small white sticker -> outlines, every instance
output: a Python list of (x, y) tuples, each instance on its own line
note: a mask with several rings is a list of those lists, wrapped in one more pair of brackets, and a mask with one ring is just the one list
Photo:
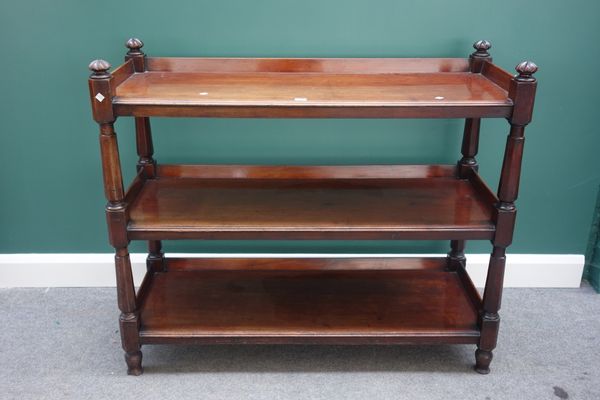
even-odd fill
[(97, 93), (97, 95), (95, 97), (97, 101), (101, 103), (105, 98), (106, 97), (101, 94), (102, 93)]
[(442, 100), (446, 97), (442, 96), (436, 96), (435, 99), (438, 100)]
[(204, 96), (208, 95), (208, 92), (200, 92), (199, 95)]
[(306, 102), (308, 99), (304, 97), (296, 97), (295, 96), (294, 101), (302, 102)]

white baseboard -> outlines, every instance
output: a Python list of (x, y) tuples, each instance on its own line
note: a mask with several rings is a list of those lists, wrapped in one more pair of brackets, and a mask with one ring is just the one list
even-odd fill
[[(115, 286), (115, 274), (112, 254), (0, 254), (0, 287), (108, 287)], [(580, 286), (584, 263), (584, 255), (526, 254), (508, 254), (504, 287), (540, 287), (575, 288)], [(193, 257), (250, 257), (273, 258), (296, 257), (334, 257), (338, 258), (361, 257), (405, 257), (416, 256), (412, 254), (380, 254), (374, 255), (358, 254), (200, 254)], [(467, 269), (476, 287), (484, 287), (489, 254), (467, 254)], [(135, 285), (140, 283), (145, 271), (145, 254), (131, 254)], [(169, 256), (193, 256), (188, 254), (169, 254)], [(419, 255), (422, 256), (443, 256), (439, 254)]]

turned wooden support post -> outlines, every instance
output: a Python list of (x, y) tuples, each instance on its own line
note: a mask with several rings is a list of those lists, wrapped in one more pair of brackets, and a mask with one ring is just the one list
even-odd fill
[[(154, 152), (151, 132), (150, 121), (148, 117), (135, 117), (135, 123), (137, 151), (139, 158), (137, 168), (144, 171), (144, 176), (150, 179), (156, 177), (156, 163), (152, 156)], [(145, 72), (146, 56), (142, 50), (144, 43), (139, 39), (135, 38), (131, 38), (124, 44), (128, 49), (124, 60), (132, 60), (135, 73), (141, 73)]]
[(137, 166), (138, 170), (143, 170), (145, 178), (153, 179), (156, 175), (156, 163), (153, 157), (153, 152), (154, 154), (151, 132), (150, 121), (148, 117), (136, 117), (135, 120), (136, 140), (137, 152), (139, 157)]
[(124, 202), (124, 193), (117, 138), (114, 128), (115, 117), (112, 106), (112, 96), (110, 64), (103, 60), (95, 60), (90, 63), (89, 67), (92, 73), (89, 79), (90, 95), (94, 119), (100, 125), (100, 144), (105, 195), (108, 202), (106, 206), (106, 214), (110, 243), (116, 250), (115, 260), (118, 303), (121, 314), (119, 320), (123, 347), (129, 374), (138, 375), (142, 373), (141, 362), (141, 354), (139, 340), (139, 319), (137, 314), (135, 292), (128, 249), (126, 204)]
[(156, 272), (162, 272), (166, 271), (166, 265), (162, 249), (162, 245), (161, 241), (148, 241), (148, 245), (149, 253), (146, 261), (147, 271), (151, 273)]
[[(156, 160), (153, 158), (154, 152), (150, 121), (149, 117), (135, 117), (136, 144), (137, 152), (139, 158), (137, 166), (138, 171), (143, 171), (144, 178), (148, 179), (152, 179), (156, 177)], [(140, 39), (136, 38), (131, 38), (124, 44), (128, 50), (124, 60), (132, 60), (135, 73), (142, 73), (146, 71), (146, 54), (141, 50), (144, 45)], [(164, 270), (164, 256), (162, 252), (162, 245), (160, 241), (148, 241), (149, 253), (147, 259), (147, 270), (153, 272)]]
[(496, 235), (494, 239), (494, 245), (506, 247), (511, 244), (514, 227), (514, 221), (516, 214), (515, 202), (518, 196), (521, 171), (521, 166), (525, 137), (525, 126), (531, 122), (537, 81), (532, 75), (537, 71), (537, 67), (534, 63), (526, 61), (519, 64), (516, 68), (518, 74), (512, 79), (509, 91), (509, 96), (513, 102), (513, 113), (509, 119), (511, 127), (507, 139), (498, 191), (499, 202), (496, 206), (496, 220), (497, 224)]
[(466, 242), (463, 240), (451, 240), (451, 249), (447, 256), (447, 269), (451, 271), (455, 271), (459, 268), (466, 268), (466, 258), (464, 253)]
[[(466, 118), (461, 149), (462, 157), (457, 164), (458, 176), (463, 179), (467, 178), (469, 173), (473, 170), (477, 171), (478, 165), (476, 158), (478, 151), (479, 144), (480, 122), (480, 118)], [(486, 40), (479, 40), (472, 45), (475, 50), (469, 57), (469, 68), (471, 73), (480, 73), (484, 63), (493, 61), (488, 51), (491, 47), (491, 43)], [(455, 270), (460, 267), (466, 268), (466, 258), (464, 252), (466, 245), (465, 240), (455, 240), (451, 242), (451, 249), (448, 255), (448, 270)]]
[(480, 317), (481, 337), (476, 356), (477, 361), (476, 370), (481, 373), (488, 373), (493, 354), (492, 350), (496, 347), (500, 318), (498, 311), (500, 310), (504, 275), (506, 260), (506, 249), (512, 242), (516, 213), (515, 202), (518, 196), (524, 141), (525, 126), (531, 121), (537, 83), (533, 75), (537, 71), (537, 67), (534, 63), (526, 61), (517, 65), (516, 69), (518, 73), (512, 80), (509, 91), (509, 96), (513, 102), (513, 113), (509, 119), (511, 127), (507, 140), (500, 180), (498, 190), (498, 202), (495, 213), (496, 225), (496, 234), (493, 241), (494, 248), (490, 260), (483, 300), (483, 312)]
[[(478, 170), (478, 164), (476, 158), (478, 152), (479, 142), (480, 126), (481, 120), (478, 118), (466, 118), (461, 150), (462, 156), (458, 163), (458, 169), (459, 177), (464, 178), (468, 176), (469, 170)], [(472, 45), (476, 51), (471, 54), (469, 58), (470, 73), (480, 73), (485, 62), (492, 62), (492, 58), (488, 51), (491, 47), (491, 43), (486, 40), (479, 40)]]
[(480, 125), (481, 120), (478, 118), (467, 118), (465, 121), (465, 125), (461, 150), (462, 156), (458, 163), (458, 171), (459, 177), (464, 178), (468, 176), (470, 170), (478, 171), (478, 163), (475, 157), (478, 152), (479, 143)]

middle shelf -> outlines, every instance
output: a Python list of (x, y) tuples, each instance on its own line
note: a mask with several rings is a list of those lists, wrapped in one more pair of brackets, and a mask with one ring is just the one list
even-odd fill
[(367, 239), (380, 240), (397, 239), (414, 240), (491, 239), (495, 233), (494, 210), (495, 196), (476, 173), (472, 172), (466, 180), (457, 178), (456, 166), (450, 165), (303, 166), (179, 165), (162, 165), (157, 167), (157, 178), (145, 180), (138, 176), (127, 193), (129, 219), (127, 236), (134, 240), (204, 239)]

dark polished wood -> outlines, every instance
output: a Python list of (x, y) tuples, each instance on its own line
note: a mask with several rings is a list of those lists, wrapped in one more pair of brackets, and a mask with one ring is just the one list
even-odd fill
[(146, 58), (144, 53), (141, 49), (144, 44), (140, 39), (136, 38), (131, 38), (125, 43), (125, 47), (129, 49), (128, 50), (124, 60), (128, 61), (131, 60), (134, 67), (135, 72), (144, 72), (146, 69)]
[(462, 151), (462, 157), (458, 162), (457, 168), (459, 177), (463, 178), (467, 178), (473, 175), (478, 169), (478, 163), (475, 157), (478, 152), (479, 142), (480, 124), (481, 120), (478, 118), (466, 118), (465, 123), (461, 153)]
[[(386, 59), (154, 58), (145, 56), (142, 40), (131, 38), (126, 43), (125, 63), (110, 72), (110, 64), (100, 59), (90, 63), (89, 85), (92, 114), (99, 127), (109, 241), (114, 248), (121, 337), (129, 375), (142, 374), (142, 343), (330, 343), (334, 344), (477, 343), (475, 370), (487, 374), (497, 340), (506, 251), (513, 238), (526, 125), (531, 122), (536, 88), (536, 64), (526, 61), (518, 64), (515, 77), (491, 62), (490, 41), (478, 40), (469, 58)], [(196, 165), (160, 165), (156, 163), (149, 116), (260, 118), (465, 118), (461, 160), (455, 165), (285, 166)], [(450, 250), (446, 258), (283, 258), (189, 259), (164, 257), (162, 239), (450, 239)], [(477, 159), (481, 118), (505, 117), (510, 124), (497, 196), (479, 176)], [(125, 192), (114, 123), (118, 116), (135, 116), (138, 172)], [(489, 239), (493, 246), (483, 298), (477, 292), (466, 270), (466, 239)], [(147, 273), (136, 295), (134, 288), (128, 246), (132, 239), (148, 240)]]
[(380, 74), (465, 72), (469, 70), (469, 60), (459, 58), (209, 58), (179, 58), (175, 57), (163, 58), (147, 57), (147, 70), (154, 72), (213, 73), (306, 73), (329, 74)]
[(490, 42), (486, 40), (479, 40), (472, 45), (475, 50), (469, 57), (469, 71), (473, 73), (481, 73), (483, 68), (485, 64), (492, 62), (492, 58), (488, 50), (492, 47)]
[(408, 117), (421, 113), (428, 113), (428, 107), (444, 108), (450, 117), (455, 112), (464, 115), (481, 111), (499, 116), (508, 116), (512, 104), (505, 91), (480, 74), (462, 73), (400, 73), (396, 74), (304, 73), (259, 73), (148, 72), (141, 74), (135, 74), (116, 88), (116, 96), (113, 100), (119, 115), (128, 107), (133, 110), (137, 106), (154, 107), (158, 112), (168, 116), (172, 107), (181, 107), (183, 111), (203, 113), (207, 116), (221, 116), (221, 110), (238, 112), (250, 111), (258, 117), (269, 117), (269, 110), (261, 111), (265, 107), (277, 108), (282, 112), (300, 112), (302, 117), (321, 117), (326, 113), (331, 117), (346, 116), (338, 113), (347, 110), (360, 116), (363, 108), (366, 114), (376, 112), (381, 117), (396, 117), (403, 113)]
[(145, 105), (218, 106), (285, 106), (295, 105), (360, 107), (417, 105), (428, 106), (484, 106), (488, 105), (509, 106), (510, 102), (506, 92), (481, 75), (465, 73), (413, 74), (333, 74), (329, 75), (305, 73), (247, 73), (243, 74), (205, 73), (170, 73), (148, 72), (134, 75), (116, 88), (115, 104)]
[[(361, 59), (354, 58), (324, 59), (214, 58), (146, 58), (140, 49), (141, 40), (128, 40), (128, 46), (133, 44), (135, 52), (127, 56), (137, 62), (143, 57), (145, 61), (144, 73), (136, 73), (116, 88), (117, 96), (113, 99), (115, 114), (123, 116), (233, 117), (254, 118), (411, 118), (509, 117), (513, 105), (507, 94), (508, 89), (500, 86), (482, 74), (469, 73), (473, 59), (438, 58), (424, 59), (397, 58)], [(135, 67), (136, 72), (140, 72), (141, 61)]]
[(192, 258), (165, 258), (166, 271), (185, 271), (189, 272), (211, 270), (259, 270), (263, 271), (276, 270), (285, 270), (306, 271), (310, 270), (329, 271), (343, 271), (366, 270), (370, 271), (385, 270), (411, 270), (444, 271), (447, 265), (447, 259), (432, 257), (408, 257), (404, 258), (382, 257), (367, 257), (337, 258), (215, 258), (206, 258), (202, 257)]
[(466, 258), (464, 253), (465, 249), (466, 241), (464, 240), (452, 240), (450, 243), (451, 249), (447, 256), (448, 260), (448, 269), (452, 271), (456, 271), (459, 267), (466, 267)]
[[(363, 174), (374, 178), (360, 179), (327, 178), (326, 167), (291, 167), (299, 175), (310, 175), (313, 168), (322, 171), (321, 178), (301, 179), (272, 177), (267, 179), (249, 178), (243, 166), (232, 166), (230, 176), (238, 172), (246, 179), (192, 178), (167, 178), (160, 175), (154, 180), (148, 180), (129, 209), (128, 235), (130, 239), (178, 239), (183, 238), (206, 239), (405, 239), (490, 239), (494, 236), (493, 204), (485, 203), (468, 179), (458, 179), (454, 176), (430, 178), (402, 178), (401, 174), (396, 178), (377, 179), (374, 172), (369, 172), (370, 167), (363, 167)], [(332, 172), (339, 176), (344, 167), (333, 167)], [(384, 169), (374, 166), (374, 171)], [(448, 165), (447, 171), (455, 170)], [(409, 173), (414, 171), (408, 166)]]
[(460, 278), (454, 273), (431, 269), (411, 270), (409, 260), (396, 260), (397, 264), (406, 262), (405, 268), (372, 271), (364, 264), (362, 269), (307, 270), (298, 265), (298, 269), (261, 268), (247, 269), (245, 264), (238, 270), (216, 268), (191, 271), (173, 271), (153, 274), (150, 292), (141, 306), (141, 324), (140, 338), (143, 343), (166, 343), (176, 341), (199, 343), (340, 343), (349, 344), (372, 343), (478, 343), (477, 311), (466, 295)]
[(396, 179), (400, 178), (407, 179), (448, 178), (456, 176), (456, 167), (452, 165), (344, 165), (337, 166), (323, 165), (284, 165), (215, 165), (197, 164), (193, 165), (177, 164), (158, 165), (158, 173), (161, 177), (168, 178), (228, 179), (359, 179)]
[(510, 83), (513, 77), (511, 74), (501, 68), (490, 62), (486, 62), (482, 65), (482, 69), (481, 73), (497, 85), (504, 89), (508, 91), (510, 87)]
[(298, 105), (287, 105), (283, 107), (266, 105), (262, 106), (230, 105), (214, 106), (208, 105), (202, 106), (162, 105), (141, 105), (115, 104), (114, 111), (117, 116), (156, 117), (217, 118), (345, 118), (353, 119), (360, 118), (444, 118), (442, 119), (457, 118), (510, 117), (511, 106), (475, 105), (466, 107), (462, 106), (424, 105), (407, 104), (400, 106), (369, 107), (353, 106), (320, 106), (308, 104)]
[[(109, 234), (109, 241), (115, 249), (115, 261), (118, 305), (121, 312), (119, 318), (122, 347), (125, 352), (125, 359), (127, 366), (127, 373), (131, 375), (141, 375), (143, 371), (141, 347), (139, 336), (139, 316), (137, 308), (137, 302), (133, 281), (126, 229), (127, 217), (127, 212), (117, 140), (114, 124), (115, 118), (112, 106), (112, 88), (113, 76), (108, 71), (110, 64), (102, 60), (95, 60), (88, 66), (92, 73), (88, 82), (93, 115), (100, 128), (100, 147), (101, 153), (105, 196), (108, 201), (105, 211)], [(134, 182), (131, 187), (134, 191), (142, 186)]]
[[(479, 192), (490, 204), (495, 204), (495, 196), (490, 196), (488, 188), (482, 182), (477, 173), (478, 169), (478, 164), (476, 157), (479, 147), (479, 141), (481, 118), (466, 118), (461, 149), (462, 157), (457, 164), (458, 177), (470, 179)], [(492, 60), (491, 56), (488, 51), (491, 47), (491, 43), (486, 40), (479, 40), (472, 45), (475, 50), (469, 57), (469, 71), (474, 74), (481, 74), (486, 65), (491, 64)], [(466, 240), (452, 240), (450, 244), (450, 251), (448, 254), (448, 268), (453, 271), (458, 271), (459, 275), (462, 279), (469, 274), (466, 273), (466, 258), (465, 254)], [(505, 90), (508, 88), (500, 86)]]
[(112, 79), (112, 75), (108, 70), (112, 67), (107, 61), (99, 59), (91, 62), (88, 67), (92, 72), (88, 80), (88, 85), (89, 89), (92, 113), (94, 119), (98, 124), (113, 123), (115, 119), (114, 111), (112, 102), (113, 92), (111, 85)]
[[(134, 62), (127, 60), (126, 62), (117, 68), (111, 73), (112, 77), (112, 87), (117, 87), (122, 84), (122, 83), (133, 75), (135, 71), (134, 68)], [(114, 90), (112, 93), (113, 97), (115, 95)]]
[(476, 371), (482, 374), (486, 374), (490, 371), (489, 366), (493, 356), (492, 350), (496, 347), (500, 318), (498, 312), (500, 308), (506, 259), (506, 249), (512, 242), (516, 216), (516, 209), (515, 202), (517, 198), (519, 188), (524, 141), (525, 126), (531, 121), (537, 84), (536, 79), (532, 76), (537, 70), (537, 66), (533, 62), (526, 61), (517, 65), (516, 69), (518, 73), (510, 82), (509, 96), (514, 102), (513, 113), (509, 120), (511, 126), (506, 145), (498, 190), (498, 201), (496, 205), (496, 233), (492, 242), (494, 247), (490, 259), (483, 300), (483, 309), (480, 315), (481, 339), (476, 352)]

